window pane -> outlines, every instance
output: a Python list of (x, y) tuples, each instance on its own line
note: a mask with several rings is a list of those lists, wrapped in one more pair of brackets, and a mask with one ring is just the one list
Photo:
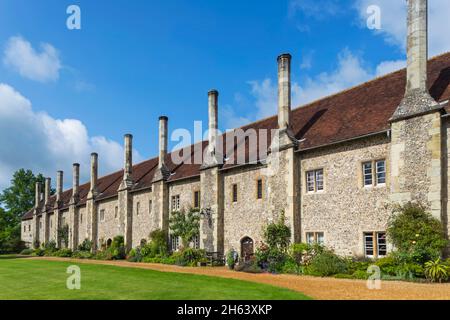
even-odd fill
[(365, 252), (366, 256), (373, 256), (374, 254), (374, 250), (373, 244), (374, 246), (373, 239), (373, 234), (371, 233), (366, 233), (364, 234), (365, 244)]
[(306, 173), (306, 182), (307, 192), (313, 192), (315, 191), (314, 184), (314, 171), (310, 171)]
[(234, 184), (232, 190), (233, 196), (232, 194), (233, 198), (233, 202), (237, 202), (237, 186), (238, 185)]
[(386, 234), (384, 233), (378, 233), (377, 236), (377, 242), (378, 252), (378, 256), (385, 256), (387, 253), (386, 238)]
[(319, 232), (318, 234), (317, 232), (317, 242), (318, 244), (323, 245), (324, 243), (324, 234), (323, 232)]
[(316, 171), (315, 172), (316, 186), (316, 190), (319, 191), (323, 190), (323, 170), (321, 169)]
[(262, 181), (263, 180), (259, 179), (257, 181), (257, 197), (258, 199), (262, 199)]
[(368, 186), (372, 185), (372, 163), (370, 162), (368, 162), (363, 164), (363, 174), (364, 186)]
[(310, 232), (306, 233), (306, 242), (309, 244), (313, 244), (314, 242), (314, 233)]
[(386, 172), (385, 161), (383, 160), (381, 161), (377, 161), (376, 164), (376, 170), (377, 184), (384, 184), (386, 181)]

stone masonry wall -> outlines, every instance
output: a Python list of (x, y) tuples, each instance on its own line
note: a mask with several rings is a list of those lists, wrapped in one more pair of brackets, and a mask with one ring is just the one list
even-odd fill
[[(389, 173), (386, 174), (387, 180), (385, 185), (373, 187), (364, 187), (362, 176), (362, 162), (386, 159), (386, 167), (389, 168), (389, 139), (385, 136), (378, 136), (344, 144), (334, 147), (330, 147), (302, 154), (301, 165), (301, 219), (302, 241), (306, 241), (306, 232), (324, 232), (324, 239), (325, 245), (333, 248), (337, 254), (363, 256), (364, 252), (363, 232), (385, 231), (390, 211), (386, 206), (389, 193)], [(324, 190), (316, 193), (307, 193), (305, 185), (307, 170), (323, 169), (324, 175)]]
[[(120, 233), (120, 225), (119, 214), (115, 215), (115, 209), (118, 205), (116, 196), (115, 198), (113, 198), (97, 202), (97, 223), (98, 221), (97, 230), (97, 241), (100, 249), (102, 243), (106, 243), (108, 239), (112, 240), (115, 236), (124, 235)], [(104, 209), (104, 220), (100, 219), (100, 212)]]
[[(132, 231), (133, 229), (132, 238), (132, 248), (140, 245), (141, 240), (149, 241), (149, 236), (150, 232), (154, 230), (159, 228), (159, 215), (155, 214), (152, 207), (150, 209), (150, 200), (151, 202), (151, 206), (153, 207), (153, 193), (148, 190), (144, 191), (138, 192), (132, 194), (133, 200), (133, 208)], [(137, 206), (139, 202), (139, 214), (137, 211)]]
[[(262, 175), (262, 168), (242, 168), (224, 172), (224, 248), (225, 252), (233, 248), (241, 254), (241, 248), (240, 241), (247, 236), (253, 239), (255, 250), (262, 239), (262, 232), (264, 227), (271, 221), (273, 221), (273, 216), (268, 209), (267, 188), (266, 177)], [(257, 181), (260, 177), (263, 181), (263, 190), (262, 199), (257, 199)], [(238, 196), (237, 202), (233, 202), (232, 193), (232, 188), (233, 184), (237, 184)]]

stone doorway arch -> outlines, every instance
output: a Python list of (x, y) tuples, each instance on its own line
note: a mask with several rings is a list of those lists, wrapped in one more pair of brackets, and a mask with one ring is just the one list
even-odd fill
[(245, 261), (246, 261), (252, 258), (254, 254), (254, 243), (253, 239), (247, 236), (241, 239), (241, 258)]
[(108, 239), (106, 243), (106, 248), (110, 248), (112, 243), (112, 240), (110, 239)]

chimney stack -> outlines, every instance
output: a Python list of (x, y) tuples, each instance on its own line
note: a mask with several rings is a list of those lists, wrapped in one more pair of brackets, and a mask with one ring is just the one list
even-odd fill
[(427, 0), (409, 0), (408, 7), (408, 28), (407, 51), (407, 92), (417, 89), (423, 91), (427, 91), (427, 71), (428, 49), (428, 19)]
[(167, 140), (168, 130), (167, 126), (168, 122), (168, 118), (165, 116), (161, 116), (159, 119), (159, 161), (158, 168), (160, 169), (164, 167), (165, 167), (165, 157), (167, 153), (167, 147), (168, 143)]
[(280, 130), (284, 130), (288, 128), (290, 124), (291, 98), (291, 54), (282, 54), (277, 58), (278, 66), (278, 127)]
[(98, 172), (98, 154), (96, 153), (91, 153), (91, 158), (90, 171), (91, 175), (90, 180), (90, 186), (89, 197), (93, 197), (96, 196), (97, 190), (96, 191)]
[(72, 194), (72, 198), (74, 198), (74, 199), (78, 197), (79, 189), (79, 176), (80, 164), (76, 163), (74, 163), (73, 166), (73, 181)]
[(209, 118), (208, 130), (209, 150), (212, 154), (217, 147), (216, 143), (217, 143), (218, 118), (218, 96), (219, 94), (217, 90), (212, 90), (208, 92), (208, 114)]
[(427, 72), (428, 50), (428, 0), (408, 0), (408, 17), (407, 59), (407, 70), (406, 89), (404, 98), (390, 120), (394, 121), (433, 111), (439, 107), (435, 100), (430, 95), (427, 88)]
[(36, 182), (35, 185), (35, 208), (37, 209), (39, 206), (41, 195), (41, 186), (40, 182)]
[(47, 177), (45, 180), (45, 190), (44, 201), (44, 205), (47, 206), (50, 198), (51, 179), (52, 178)]
[(63, 189), (63, 171), (57, 171), (57, 180), (56, 200), (58, 203), (61, 199), (61, 197)]
[(132, 179), (132, 142), (133, 136), (130, 134), (125, 134), (124, 139), (124, 171), (123, 180), (126, 181), (131, 181)]

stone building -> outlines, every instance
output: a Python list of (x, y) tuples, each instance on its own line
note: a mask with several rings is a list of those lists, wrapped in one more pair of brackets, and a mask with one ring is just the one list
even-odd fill
[[(208, 140), (171, 153), (167, 152), (168, 118), (159, 118), (159, 157), (132, 165), (132, 135), (125, 135), (124, 170), (97, 179), (97, 153), (91, 155), (91, 179), (89, 183), (79, 185), (79, 164), (73, 164), (73, 189), (63, 191), (63, 173), (58, 171), (56, 196), (49, 196), (51, 181), (47, 178), (43, 195), (40, 186), (36, 185), (36, 206), (23, 216), (22, 237), (26, 243), (55, 241), (61, 244), (57, 230), (66, 224), (69, 228), (68, 247), (75, 248), (85, 239), (91, 239), (96, 247), (107, 244), (117, 235), (123, 235), (128, 249), (147, 241), (151, 230), (160, 229), (168, 231), (170, 211), (193, 207), (202, 208), (200, 234), (194, 243), (207, 251), (223, 253), (233, 247), (243, 254), (253, 251), (261, 240), (263, 227), (278, 218), (283, 210), (295, 242), (319, 242), (334, 249), (338, 254), (376, 257), (385, 255), (390, 248), (385, 232), (391, 205), (411, 201), (419, 201), (449, 229), (448, 186), (450, 123), (450, 52), (427, 60), (427, 0), (408, 0), (408, 29), (407, 68), (291, 110), (290, 54), (278, 56), (278, 114), (235, 130), (244, 133), (244, 138), (220, 143), (222, 136), (218, 134), (218, 92), (214, 90), (208, 93), (209, 133)], [(243, 147), (243, 162), (237, 161), (239, 147)], [(176, 250), (178, 239), (171, 239), (171, 244)], [(177, 155), (184, 161), (174, 161)]]

